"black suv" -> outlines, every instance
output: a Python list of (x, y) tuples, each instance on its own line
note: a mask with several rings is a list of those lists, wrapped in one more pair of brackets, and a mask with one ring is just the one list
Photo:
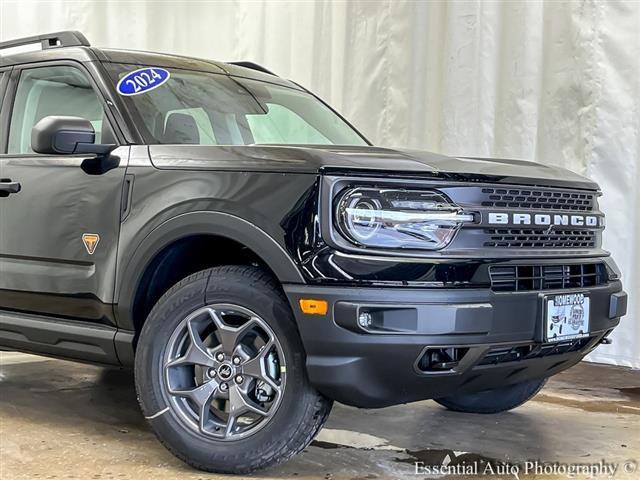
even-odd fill
[(161, 442), (183, 461), (203, 470), (240, 473), (275, 464), (306, 448), (327, 419), (333, 400), (360, 407), (379, 407), (432, 398), (452, 411), (491, 413), (514, 408), (534, 396), (549, 377), (571, 366), (606, 339), (627, 309), (618, 268), (600, 243), (605, 219), (598, 206), (599, 187), (588, 179), (565, 170), (525, 161), (446, 157), (430, 153), (376, 148), (337, 113), (306, 89), (250, 62), (222, 63), (163, 54), (92, 48), (79, 32), (60, 33), (0, 43), (4, 54), (39, 43), (40, 50), (3, 55), (0, 65), (0, 347), (107, 365), (133, 367), (141, 409)]

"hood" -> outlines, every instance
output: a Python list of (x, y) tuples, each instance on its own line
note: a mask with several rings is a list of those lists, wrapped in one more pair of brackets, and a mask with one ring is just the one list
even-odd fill
[(597, 184), (587, 178), (565, 169), (522, 160), (486, 158), (452, 157), (422, 151), (362, 146), (285, 146), (279, 145), (223, 146), (169, 145), (153, 145), (148, 148), (155, 168), (163, 169), (262, 171), (288, 173), (372, 175), (381, 174), (386, 176), (442, 178), (446, 179), (496, 183), (570, 187), (598, 190)]

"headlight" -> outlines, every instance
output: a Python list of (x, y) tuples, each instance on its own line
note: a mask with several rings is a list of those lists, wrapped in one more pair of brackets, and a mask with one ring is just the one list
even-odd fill
[(443, 195), (435, 191), (367, 188), (359, 187), (348, 189), (338, 197), (336, 205), (336, 221), (338, 229), (346, 239), (359, 246), (392, 249), (421, 249), (438, 250), (449, 244), (462, 223), (474, 221), (474, 215), (462, 213), (461, 208), (452, 203)]

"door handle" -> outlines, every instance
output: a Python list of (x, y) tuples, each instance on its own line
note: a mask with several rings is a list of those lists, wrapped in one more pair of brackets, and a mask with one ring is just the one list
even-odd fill
[(11, 194), (20, 192), (21, 188), (21, 184), (18, 182), (14, 182), (10, 179), (0, 179), (0, 195), (5, 197)]

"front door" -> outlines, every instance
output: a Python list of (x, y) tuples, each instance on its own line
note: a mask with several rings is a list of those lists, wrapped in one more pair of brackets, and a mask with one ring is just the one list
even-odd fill
[[(91, 155), (44, 155), (34, 153), (31, 147), (31, 128), (42, 118), (53, 114), (86, 118), (94, 125), (97, 143), (116, 143), (105, 109), (105, 104), (86, 70), (79, 64), (50, 64), (43, 66), (13, 69), (12, 78), (18, 85), (8, 90), (2, 109), (11, 108), (11, 113), (3, 112), (9, 131), (6, 151), (0, 154), (0, 310), (114, 326), (112, 306), (117, 245), (119, 232), (122, 186), (130, 147), (121, 146), (111, 153), (117, 167), (100, 174), (82, 166)], [(3, 188), (9, 183), (17, 188)]]

